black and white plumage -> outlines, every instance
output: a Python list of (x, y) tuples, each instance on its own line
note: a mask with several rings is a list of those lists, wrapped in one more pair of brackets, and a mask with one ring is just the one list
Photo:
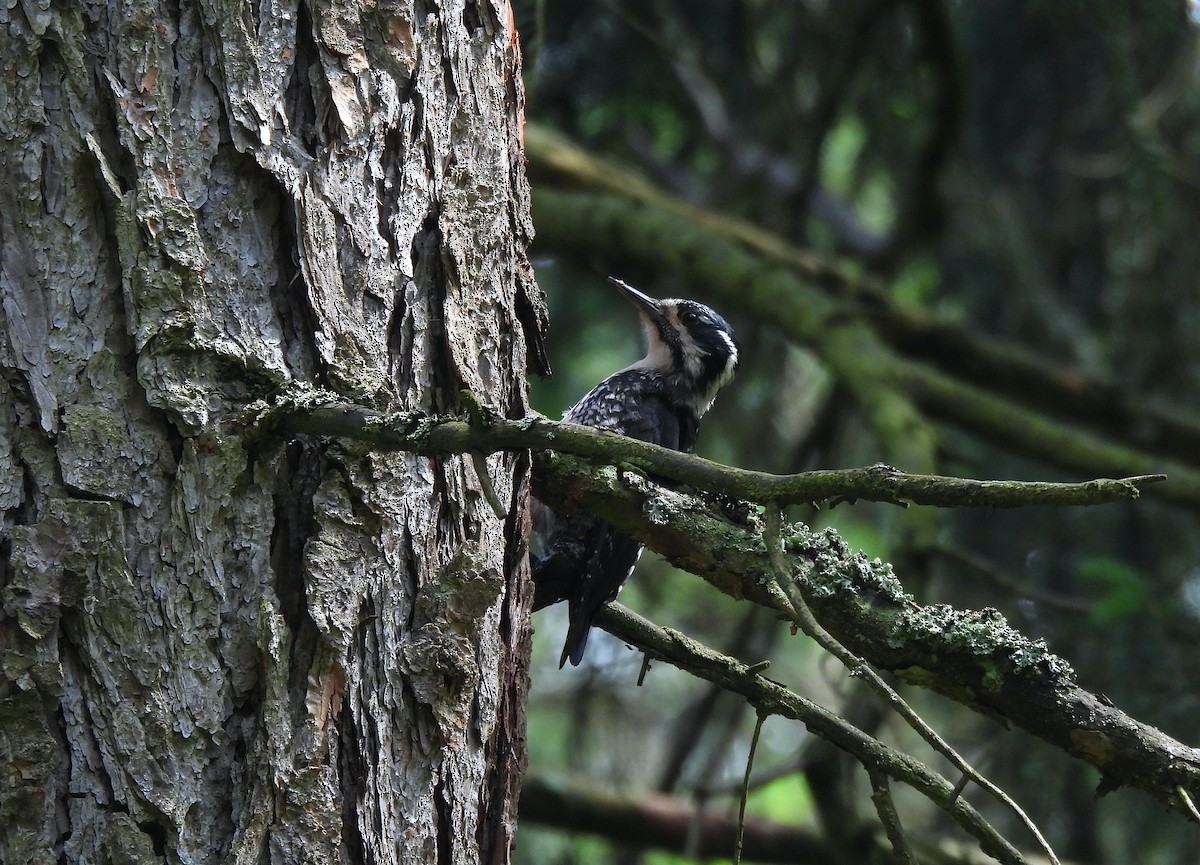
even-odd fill
[[(615, 278), (609, 280), (638, 310), (647, 343), (646, 357), (606, 378), (564, 414), (564, 420), (605, 429), (680, 451), (691, 452), (695, 445), (701, 416), (708, 410), (718, 391), (732, 378), (739, 361), (739, 348), (730, 325), (711, 308), (691, 300), (674, 299), (656, 300)], [(580, 664), (593, 619), (603, 605), (614, 599), (636, 564), (643, 545), (598, 518), (587, 516), (560, 516), (535, 501), (533, 526), (543, 549), (532, 565), (535, 584), (534, 611), (563, 600), (568, 601), (570, 624), (560, 663)]]

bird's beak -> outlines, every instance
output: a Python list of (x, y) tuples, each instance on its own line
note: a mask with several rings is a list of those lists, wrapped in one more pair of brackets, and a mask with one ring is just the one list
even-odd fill
[(610, 276), (607, 281), (616, 287), (622, 294), (629, 301), (644, 315), (653, 321), (663, 316), (660, 302), (619, 279)]

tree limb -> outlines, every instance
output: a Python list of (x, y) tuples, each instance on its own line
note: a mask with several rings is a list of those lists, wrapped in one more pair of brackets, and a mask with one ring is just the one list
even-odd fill
[[(905, 593), (887, 565), (855, 553), (830, 529), (818, 533), (795, 523), (781, 533), (790, 571), (817, 619), (839, 642), (874, 666), (944, 694), (980, 712), (1009, 721), (1101, 770), (1103, 790), (1132, 785), (1191, 817), (1183, 803), (1200, 795), (1200, 752), (1140, 722), (1077, 685), (1070, 664), (1012, 629), (996, 610), (960, 611), (944, 605), (922, 606)], [(767, 587), (772, 571), (771, 557), (753, 515), (736, 525), (699, 497), (663, 488), (635, 474), (593, 464), (566, 453), (535, 453), (534, 491), (547, 505), (564, 512), (585, 511), (599, 516), (735, 599), (748, 599), (774, 610), (775, 601)], [(277, 407), (256, 405), (258, 420), (290, 430), (356, 438), (378, 448), (430, 454), (551, 445), (564, 451), (574, 448), (623, 465), (640, 464), (664, 476), (692, 482), (684, 468), (705, 463), (695, 457), (666, 451), (587, 428), (535, 419), (474, 425), (411, 414), (385, 415), (357, 406), (328, 405), (329, 394), (313, 394), (308, 402), (293, 396)], [(807, 488), (801, 500), (837, 494), (831, 487)]]
[(314, 391), (286, 395), (271, 412), (273, 422), (293, 431), (358, 439), (379, 449), (400, 450), (428, 455), (454, 453), (488, 453), (512, 449), (550, 450), (601, 460), (613, 465), (627, 465), (710, 492), (752, 501), (784, 504), (811, 503), (836, 499), (951, 507), (1007, 508), (1037, 505), (1092, 505), (1139, 498), (1141, 487), (1164, 480), (1164, 475), (1144, 475), (1117, 480), (1097, 479), (1079, 483), (978, 480), (911, 474), (883, 465), (854, 469), (812, 471), (785, 476), (732, 467), (595, 428), (534, 417), (518, 420), (491, 418), (473, 423), (408, 412), (385, 414), (360, 406), (337, 402), (335, 396)]
[(685, 671), (723, 686), (742, 695), (759, 711), (800, 721), (813, 733), (852, 755), (869, 771), (879, 771), (912, 787), (943, 809), (966, 831), (978, 840), (985, 853), (1004, 863), (1023, 863), (1027, 861), (1017, 849), (1001, 835), (961, 797), (953, 797), (954, 786), (942, 776), (908, 755), (890, 748), (833, 713), (753, 671), (745, 664), (716, 652), (678, 632), (660, 627), (616, 603), (611, 603), (600, 612), (595, 622), (614, 635)]
[[(831, 530), (816, 532), (794, 523), (783, 531), (783, 543), (796, 584), (819, 621), (841, 644), (879, 669), (888, 670), (908, 682), (933, 689), (981, 713), (1013, 723), (1102, 771), (1101, 792), (1124, 786), (1138, 787), (1169, 807), (1190, 817), (1177, 790), (1200, 796), (1200, 752), (1125, 714), (1106, 700), (1080, 688), (1068, 662), (1050, 653), (1043, 642), (1030, 640), (1011, 628), (997, 610), (961, 611), (945, 605), (922, 606), (906, 593), (887, 565), (855, 553)], [(698, 575), (729, 596), (775, 608), (768, 585), (773, 567), (759, 525), (735, 525), (696, 497), (664, 489), (632, 474), (593, 467), (562, 454), (541, 454), (535, 461), (535, 493), (556, 510), (586, 510), (638, 538), (678, 567)]]
[(941, 418), (1011, 450), (1078, 472), (1136, 474), (1161, 469), (1172, 475), (1172, 483), (1153, 489), (1154, 496), (1196, 509), (1200, 507), (1200, 471), (1190, 465), (1166, 461), (1136, 447), (1089, 432), (1072, 424), (1022, 407), (1012, 400), (929, 366), (900, 356), (884, 346), (851, 306), (836, 301), (787, 268), (749, 253), (730, 240), (712, 236), (705, 227), (666, 210), (657, 210), (608, 196), (540, 190), (534, 200), (536, 219), (557, 249), (568, 249), (577, 241), (595, 255), (595, 237), (604, 237), (624, 257), (650, 267), (663, 258), (663, 243), (673, 244), (672, 261), (680, 262), (682, 276), (714, 297), (725, 297), (798, 343), (811, 346), (853, 397), (881, 448), (891, 461), (920, 470), (932, 465), (933, 435), (927, 418)]

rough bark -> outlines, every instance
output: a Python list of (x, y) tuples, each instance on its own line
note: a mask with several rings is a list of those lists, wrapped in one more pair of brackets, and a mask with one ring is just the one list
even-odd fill
[[(508, 5), (500, 1), (149, 4), (49, 2), (11, 6), (0, 29), (0, 123), (6, 150), (0, 183), (0, 716), (0, 861), (340, 862), (505, 861), (522, 764), (528, 628), (523, 552), (528, 456), (508, 453), (479, 460), (383, 454), (303, 438), (253, 442), (236, 433), (245, 404), (293, 381), (313, 382), (377, 406), (455, 412), (464, 392), (512, 417), (524, 416), (526, 337), (538, 340), (540, 302), (527, 265), (528, 199), (521, 158), (519, 51)], [(504, 512), (488, 504), (486, 471)]]

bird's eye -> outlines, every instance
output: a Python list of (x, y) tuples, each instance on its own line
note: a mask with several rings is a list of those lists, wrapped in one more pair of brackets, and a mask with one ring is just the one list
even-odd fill
[(697, 323), (700, 319), (700, 315), (694, 311), (686, 310), (680, 313), (679, 317), (682, 322), (689, 325)]

